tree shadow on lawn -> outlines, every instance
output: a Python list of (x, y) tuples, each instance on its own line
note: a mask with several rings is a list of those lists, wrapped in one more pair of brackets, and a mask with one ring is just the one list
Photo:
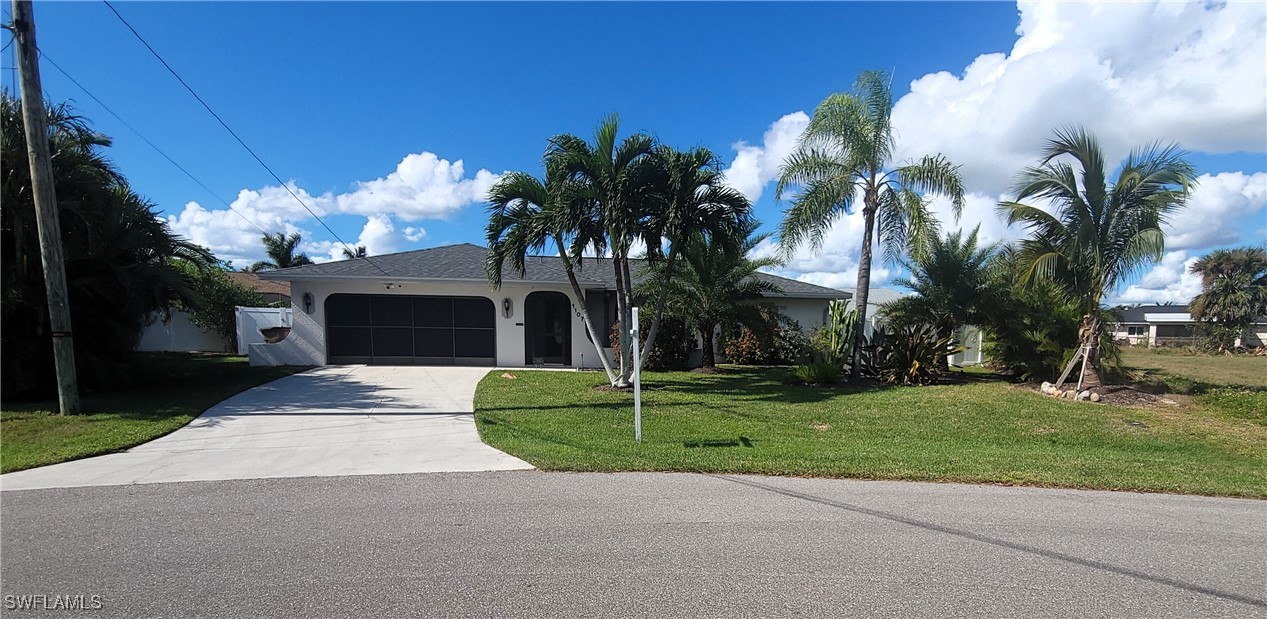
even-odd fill
[[(796, 404), (825, 402), (838, 396), (885, 391), (896, 387), (889, 385), (847, 385), (827, 386), (788, 384), (781, 381), (791, 373), (773, 376), (752, 372), (708, 375), (701, 379), (682, 379), (667, 377), (655, 377), (650, 383), (676, 392), (704, 397), (728, 396), (739, 402), (762, 402)], [(717, 402), (700, 402), (709, 406), (716, 406)]]

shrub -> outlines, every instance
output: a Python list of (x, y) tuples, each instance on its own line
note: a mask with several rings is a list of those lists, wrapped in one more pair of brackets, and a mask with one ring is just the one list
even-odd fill
[(840, 300), (832, 300), (829, 305), (827, 322), (820, 328), (814, 331), (810, 338), (811, 356), (817, 360), (840, 366), (848, 363), (852, 355), (854, 335), (858, 319), (858, 310), (847, 310), (847, 302)]
[[(647, 355), (644, 369), (656, 371), (677, 371), (689, 369), (690, 356), (695, 347), (695, 341), (687, 321), (681, 318), (666, 315), (662, 317), (655, 343), (651, 351)], [(612, 331), (609, 335), (609, 343), (618, 357), (620, 349), (620, 334), (621, 324), (618, 322), (613, 325)], [(650, 331), (653, 315), (639, 315), (640, 331), (645, 337)]]
[(263, 307), (266, 303), (262, 295), (236, 282), (229, 277), (227, 269), (219, 265), (207, 268), (184, 261), (177, 261), (175, 265), (182, 269), (191, 282), (196, 296), (192, 302), (181, 302), (181, 308), (189, 312), (192, 323), (205, 331), (216, 333), (226, 340), (231, 351), (237, 351), (237, 320), (235, 308), (239, 306), (250, 307)]
[(965, 349), (955, 342), (953, 337), (939, 337), (935, 329), (928, 325), (907, 325), (881, 335), (872, 347), (873, 362), (879, 378), (891, 384), (904, 384), (921, 385), (935, 382), (938, 372), (938, 360)]
[(796, 321), (780, 314), (774, 308), (762, 308), (763, 323), (755, 330), (747, 326), (741, 326), (725, 343), (723, 350), (729, 362), (744, 365), (788, 365), (798, 363), (808, 358), (811, 350), (810, 342)]
[(798, 383), (805, 384), (826, 385), (840, 382), (844, 375), (843, 366), (825, 361), (818, 361), (813, 363), (797, 366), (794, 370), (794, 377)]

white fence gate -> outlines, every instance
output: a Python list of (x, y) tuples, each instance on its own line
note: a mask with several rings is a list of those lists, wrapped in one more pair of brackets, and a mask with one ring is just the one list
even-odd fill
[(261, 329), (280, 327), (292, 327), (292, 308), (252, 307), (244, 307), (240, 306), (235, 308), (237, 331), (237, 353), (243, 355), (248, 354), (249, 345), (253, 343), (266, 343)]

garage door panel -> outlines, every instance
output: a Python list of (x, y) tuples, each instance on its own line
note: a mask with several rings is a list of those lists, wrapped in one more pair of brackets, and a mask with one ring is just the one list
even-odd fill
[(367, 327), (329, 327), (327, 331), (327, 345), (331, 355), (344, 356), (359, 356), (368, 357), (372, 356), (371, 329)]
[(391, 326), (398, 327), (413, 327), (413, 307), (412, 300), (408, 297), (377, 296), (371, 299), (371, 315), (374, 328)]
[(366, 296), (346, 295), (333, 295), (327, 299), (326, 306), (327, 324), (331, 326), (363, 326), (367, 327), (371, 325), (370, 297)]
[(483, 329), (454, 329), (454, 355), (458, 357), (496, 357), (495, 336), (494, 331)]
[(413, 331), (415, 354), (420, 357), (454, 357), (453, 329), (425, 328), (417, 328)]
[(372, 336), (373, 348), (373, 356), (378, 357), (414, 357), (414, 345), (411, 327), (374, 327)]
[(413, 297), (413, 326), (418, 327), (452, 327), (454, 310), (453, 305), (453, 299), (448, 297)]
[(453, 326), (460, 327), (492, 329), (495, 325), (495, 310), (491, 300), (484, 298), (454, 298), (453, 303)]

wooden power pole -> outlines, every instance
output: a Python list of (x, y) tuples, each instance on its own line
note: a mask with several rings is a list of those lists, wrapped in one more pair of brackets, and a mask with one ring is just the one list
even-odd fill
[(21, 105), (27, 148), (46, 292), (51, 321), (51, 331), (58, 385), (59, 409), (62, 415), (78, 413), (79, 401), (72, 334), (59, 219), (51, 166), (45, 108), (39, 71), (32, 2), (28, 0), (12, 0), (12, 31), (14, 38), (20, 76)]

